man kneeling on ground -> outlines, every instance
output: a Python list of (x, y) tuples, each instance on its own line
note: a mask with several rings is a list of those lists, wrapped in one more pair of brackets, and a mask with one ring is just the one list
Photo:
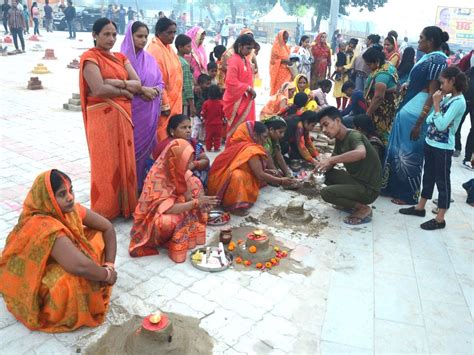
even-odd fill
[[(325, 173), (327, 187), (322, 189), (321, 196), (327, 202), (333, 204), (339, 209), (347, 211), (351, 214), (343, 220), (346, 224), (356, 225), (371, 222), (372, 212), (370, 205), (379, 195), (381, 187), (381, 164), (376, 152), (366, 137), (358, 131), (346, 128), (342, 122), (341, 112), (334, 107), (327, 107), (318, 112), (318, 120), (325, 135), (336, 140), (334, 151), (331, 157), (326, 159), (321, 157), (315, 168)], [(343, 163), (346, 170), (333, 169), (337, 163)]]

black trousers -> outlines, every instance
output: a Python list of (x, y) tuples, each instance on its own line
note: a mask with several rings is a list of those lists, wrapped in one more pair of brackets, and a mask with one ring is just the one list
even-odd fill
[(23, 34), (23, 28), (10, 28), (11, 33), (13, 37), (14, 45), (17, 50), (19, 50), (18, 41), (18, 37), (19, 37), (21, 45), (23, 52), (25, 49), (25, 44)]
[(468, 136), (466, 140), (465, 152), (465, 156), (464, 160), (470, 161), (471, 157), (474, 152), (474, 105), (468, 102), (466, 110), (463, 116), (455, 136), (455, 149), (461, 152), (462, 148), (461, 137), (461, 132), (462, 126), (468, 113), (470, 115), (471, 127)]
[(441, 209), (449, 209), (451, 196), (451, 190), (450, 173), (453, 151), (449, 150), (432, 147), (425, 142), (424, 149), (424, 161), (423, 180), (421, 196), (426, 199), (431, 199), (433, 194), (435, 183), (439, 192), (438, 199), (438, 207)]

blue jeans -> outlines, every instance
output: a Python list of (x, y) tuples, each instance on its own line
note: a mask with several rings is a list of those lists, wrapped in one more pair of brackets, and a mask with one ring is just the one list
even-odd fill
[(72, 21), (67, 21), (67, 23), (69, 34), (69, 38), (76, 38), (76, 33), (74, 24), (74, 20), (70, 20)]
[(356, 72), (355, 75), (355, 89), (364, 92), (365, 86), (367, 79), (367, 75), (364, 73), (360, 72)]
[(468, 195), (467, 196), (467, 200), (465, 201), (469, 204), (470, 204), (474, 203), (474, 179), (470, 179), (470, 180), (462, 185), (463, 187), (466, 191)]
[(38, 35), (40, 34), (39, 31), (39, 19), (37, 18), (33, 18), (34, 26), (34, 35)]

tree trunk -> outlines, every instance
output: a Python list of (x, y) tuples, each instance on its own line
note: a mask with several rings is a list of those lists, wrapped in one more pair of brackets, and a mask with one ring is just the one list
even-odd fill
[(237, 9), (235, 5), (233, 0), (231, 0), (229, 4), (231, 12), (232, 22), (233, 23), (235, 23), (236, 19), (237, 11)]
[(322, 11), (319, 11), (317, 15), (316, 22), (314, 26), (313, 31), (319, 32), (320, 30), (320, 26), (322, 18)]
[(212, 9), (208, 0), (206, 5), (207, 6), (205, 6), (210, 17), (213, 22), (217, 22), (215, 17), (212, 11)]

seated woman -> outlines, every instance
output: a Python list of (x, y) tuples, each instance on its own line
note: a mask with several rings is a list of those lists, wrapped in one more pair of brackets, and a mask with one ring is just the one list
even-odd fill
[(158, 247), (168, 248), (170, 258), (177, 263), (185, 262), (187, 250), (205, 243), (206, 235), (207, 212), (209, 208), (217, 204), (218, 200), (213, 196), (205, 196), (199, 179), (193, 176), (189, 168), (194, 160), (194, 149), (185, 139), (173, 139), (165, 148), (152, 167), (148, 174), (134, 214), (134, 223), (130, 233), (131, 237), (129, 252), (132, 257), (148, 256), (158, 254)]
[(290, 160), (297, 159), (302, 159), (312, 164), (316, 164), (319, 153), (313, 143), (309, 134), (314, 128), (317, 122), (317, 114), (312, 111), (306, 111), (300, 116), (295, 115), (291, 116), (286, 120), (288, 127), (283, 138), (280, 143), (281, 147), (281, 151), (284, 156), (287, 154)]
[(263, 121), (268, 130), (268, 137), (264, 144), (264, 147), (269, 157), (266, 172), (267, 172), (275, 176), (280, 176), (293, 177), (292, 171), (290, 170), (285, 161), (281, 152), (280, 141), (283, 137), (287, 128), (287, 124), (285, 120), (277, 115)]
[(358, 114), (353, 119), (353, 125), (355, 129), (359, 131), (366, 136), (370, 143), (377, 153), (380, 159), (380, 162), (383, 162), (385, 151), (385, 146), (381, 140), (378, 135), (374, 124), (368, 115), (364, 114)]
[(399, 83), (397, 70), (391, 63), (386, 61), (384, 53), (376, 48), (370, 47), (362, 55), (364, 60), (371, 70), (367, 80), (365, 91), (365, 99), (368, 107), (366, 113), (371, 117), (375, 124), (379, 136), (386, 145), (391, 130), (393, 121), (397, 111), (399, 103), (399, 93), (397, 88)]
[[(305, 75), (301, 74), (300, 74), (295, 77), (293, 83), (295, 86), (296, 90), (295, 91), (295, 95), (299, 93), (305, 93), (308, 97), (309, 98), (306, 104), (303, 109), (303, 111), (314, 111), (318, 109), (318, 106), (316, 102), (312, 97), (308, 79)], [(293, 104), (294, 100), (294, 96), (288, 100), (289, 104)]]
[(210, 166), (210, 161), (205, 152), (204, 146), (195, 139), (191, 138), (191, 121), (187, 116), (179, 114), (171, 117), (167, 126), (167, 130), (168, 138), (156, 145), (152, 155), (153, 160), (149, 167), (157, 160), (159, 156), (165, 149), (170, 142), (177, 138), (185, 139), (190, 143), (194, 150), (195, 161), (194, 159), (190, 166), (190, 169), (196, 177), (198, 177), (204, 187), (207, 186), (207, 179)]
[(270, 99), (260, 112), (260, 121), (274, 116), (278, 114), (282, 110), (289, 106), (288, 102), (289, 98), (293, 97), (295, 93), (295, 85), (290, 82), (285, 82), (276, 94), (270, 97)]
[(265, 183), (287, 186), (292, 184), (294, 180), (283, 177), (276, 177), (266, 172), (264, 165), (268, 158), (263, 145), (268, 138), (268, 129), (262, 122), (243, 122), (228, 139), (225, 149), (221, 154), (217, 156), (210, 170), (208, 184), (209, 193), (218, 197), (222, 201), (222, 205), (232, 213), (240, 215), (246, 215), (248, 210), (257, 200), (259, 193), (259, 188)]
[(116, 235), (112, 224), (105, 218), (75, 202), (70, 177), (57, 170), (50, 170), (39, 175), (35, 180), (23, 204), (23, 209), (17, 224), (8, 236), (3, 254), (0, 259), (0, 291), (10, 312), (29, 329), (53, 333), (72, 331), (82, 326), (94, 327), (103, 323), (108, 308), (111, 292), (111, 287), (117, 279), (114, 263), (116, 254)]
[(295, 115), (296, 115), (300, 116), (303, 112), (303, 110), (308, 100), (308, 96), (304, 93), (298, 93), (294, 95), (293, 103), (278, 112), (277, 116), (281, 117), (285, 119), (290, 116)]

